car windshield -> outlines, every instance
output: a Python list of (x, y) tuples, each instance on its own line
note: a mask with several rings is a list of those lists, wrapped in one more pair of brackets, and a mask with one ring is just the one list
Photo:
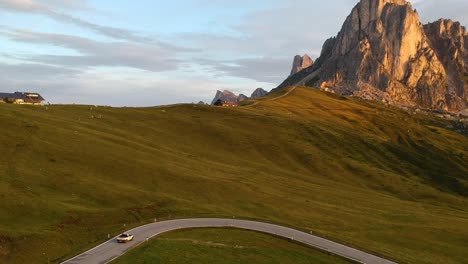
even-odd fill
[(128, 237), (130, 235), (126, 234), (121, 234), (120, 237)]

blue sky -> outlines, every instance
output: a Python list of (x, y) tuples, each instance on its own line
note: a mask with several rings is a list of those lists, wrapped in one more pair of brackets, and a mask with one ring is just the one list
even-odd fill
[[(204, 101), (209, 102), (217, 90), (229, 89), (235, 92), (249, 94), (257, 87), (268, 89), (276, 87), (289, 73), (293, 56), (307, 53), (316, 59), (324, 41), (331, 36), (335, 36), (357, 0), (337, 0), (333, 1), (303, 0), (288, 1), (282, 0), (233, 1), (219, 0), (175, 0), (171, 1), (147, 0), (134, 1), (122, 0), (0, 0), (0, 90), (5, 92), (12, 91), (39, 91), (52, 103), (71, 103), (142, 106)], [(441, 17), (452, 18), (468, 26), (468, 0), (413, 0), (413, 5), (418, 11), (423, 22), (434, 21)]]

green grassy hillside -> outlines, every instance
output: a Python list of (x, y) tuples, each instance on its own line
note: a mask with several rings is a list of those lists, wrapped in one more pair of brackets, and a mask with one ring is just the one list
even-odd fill
[(165, 234), (140, 246), (113, 262), (113, 264), (123, 264), (127, 263), (140, 264), (151, 264), (155, 263), (176, 264), (203, 264), (210, 263), (214, 264), (218, 263), (223, 264), (243, 264), (247, 263), (264, 264), (277, 264), (284, 263), (307, 264), (338, 264), (353, 263), (339, 257), (330, 255), (304, 246), (292, 243), (282, 239), (259, 233), (230, 229), (196, 229)]
[(219, 216), (252, 218), (286, 225), (305, 230), (407, 263), (460, 263), (468, 258), (466, 250), (468, 231), (468, 137), (446, 130), (444, 121), (413, 115), (372, 102), (334, 96), (310, 89), (299, 88), (278, 100), (264, 99), (254, 105), (228, 109), (196, 105), (181, 105), (152, 108), (117, 108), (81, 106), (61, 106), (35, 107), (0, 104), (0, 121), (2, 128), (0, 135), (0, 263), (36, 263), (62, 260), (106, 239), (108, 233), (115, 234), (132, 226), (159, 219), (199, 216), (206, 217)]

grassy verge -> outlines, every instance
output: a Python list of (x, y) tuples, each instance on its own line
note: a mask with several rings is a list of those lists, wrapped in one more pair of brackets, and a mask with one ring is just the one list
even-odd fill
[(122, 257), (113, 262), (113, 264), (136, 263), (134, 264), (157, 263), (175, 263), (179, 264), (188, 263), (221, 263), (231, 264), (254, 263), (258, 264), (283, 263), (295, 263), (300, 264), (304, 263), (329, 264), (351, 263), (341, 258), (278, 238), (263, 234), (233, 229), (196, 229), (165, 234), (131, 251)]

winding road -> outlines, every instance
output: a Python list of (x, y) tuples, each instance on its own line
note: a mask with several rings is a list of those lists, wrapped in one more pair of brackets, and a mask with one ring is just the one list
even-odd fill
[(208, 228), (229, 227), (255, 231), (274, 235), (296, 241), (312, 247), (320, 249), (343, 257), (357, 262), (369, 264), (395, 264), (395, 262), (331, 241), (310, 234), (285, 227), (266, 223), (245, 220), (206, 218), (208, 219), (190, 219), (172, 220), (153, 223), (138, 227), (127, 232), (134, 235), (134, 241), (124, 244), (118, 244), (115, 237), (104, 243), (73, 258), (61, 263), (64, 264), (101, 264), (108, 263), (124, 254), (131, 249), (153, 237), (166, 232), (191, 228)]
[[(297, 87), (298, 86), (293, 86), (293, 87), (289, 89), (286, 93), (277, 97), (272, 98), (267, 100), (268, 101), (274, 101), (285, 97), (291, 94)], [(257, 101), (252, 104), (245, 106), (248, 107), (252, 107), (257, 105), (262, 102), (266, 102), (264, 101)]]

